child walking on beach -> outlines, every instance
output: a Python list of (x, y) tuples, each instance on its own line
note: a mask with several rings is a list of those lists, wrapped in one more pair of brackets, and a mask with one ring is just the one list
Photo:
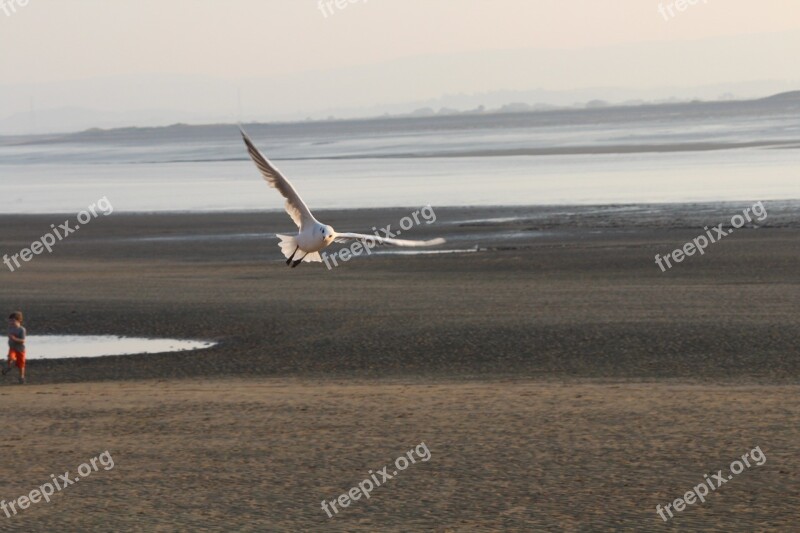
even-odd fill
[(2, 370), (2, 375), (6, 375), (11, 370), (13, 361), (20, 372), (19, 383), (25, 384), (26, 351), (25, 347), (26, 331), (22, 325), (23, 317), (22, 312), (16, 311), (9, 316), (8, 322), (9, 326), (8, 339), (9, 350), (8, 355), (8, 364), (7, 368)]

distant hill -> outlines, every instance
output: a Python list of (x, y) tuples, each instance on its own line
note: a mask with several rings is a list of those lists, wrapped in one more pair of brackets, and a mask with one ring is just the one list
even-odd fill
[(763, 98), (763, 100), (779, 100), (800, 101), (800, 90), (795, 90), (797, 91), (792, 91), (780, 93), (769, 97)]
[[(680, 100), (660, 101), (630, 100), (619, 103), (596, 99), (584, 103), (578, 102), (569, 106), (557, 106), (538, 103), (531, 104), (518, 101), (491, 108), (482, 105), (472, 109), (464, 110), (443, 107), (439, 108), (423, 107), (411, 112), (376, 116), (278, 121), (243, 121), (250, 128), (277, 129), (286, 133), (306, 134), (310, 131), (324, 131), (366, 127), (377, 132), (393, 127), (402, 128), (413, 122), (424, 128), (450, 127), (460, 123), (465, 129), (481, 123), (491, 123), (512, 114), (520, 124), (580, 123), (584, 120), (597, 121), (601, 116), (608, 120), (621, 116), (626, 120), (635, 115), (642, 119), (660, 120), (665, 116), (691, 115), (702, 112), (711, 117), (741, 113), (756, 113), (760, 114), (790, 111), (795, 113), (800, 106), (800, 89), (757, 99), (695, 100)], [(32, 135), (51, 139), (37, 142), (62, 142), (68, 138), (84, 140), (90, 139), (108, 141), (121, 138), (139, 138), (145, 131), (148, 137), (181, 138), (190, 132), (193, 137), (202, 136), (217, 137), (220, 129), (235, 128), (235, 121), (229, 120), (192, 124), (188, 119), (169, 125), (117, 127), (103, 124), (99, 127), (84, 128), (75, 132), (58, 132)], [(0, 126), (0, 139), (10, 140), (19, 137), (27, 137), (32, 134), (4, 135)], [(63, 109), (63, 115), (81, 113), (81, 109)]]

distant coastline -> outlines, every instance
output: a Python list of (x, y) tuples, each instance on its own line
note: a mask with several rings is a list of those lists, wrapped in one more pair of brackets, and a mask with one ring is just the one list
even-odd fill
[[(643, 112), (675, 111), (693, 113), (700, 107), (704, 110), (728, 111), (739, 108), (744, 110), (754, 106), (786, 106), (800, 110), (800, 89), (755, 99), (654, 101), (650, 102), (641, 100), (618, 103), (613, 103), (602, 100), (593, 100), (572, 106), (561, 106), (515, 102), (491, 109), (480, 107), (470, 110), (421, 108), (409, 113), (393, 114), (359, 118), (345, 118), (309, 119), (301, 121), (246, 121), (242, 123), (249, 128), (287, 128), (292, 130), (306, 126), (318, 127), (328, 125), (332, 127), (365, 125), (390, 122), (405, 125), (412, 123), (426, 124), (439, 121), (450, 126), (453, 120), (460, 118), (485, 118), (506, 117), (510, 115), (523, 117), (532, 115), (539, 118), (594, 116), (608, 112), (624, 113), (628, 111)], [(57, 139), (93, 140), (99, 137), (123, 137), (132, 133), (140, 134), (144, 132), (161, 133), (178, 133), (184, 131), (212, 130), (220, 128), (235, 127), (235, 123), (201, 123), (200, 124), (178, 123), (162, 126), (103, 128), (91, 128), (75, 132), (44, 134), (0, 135), (0, 142), (35, 138), (39, 139), (49, 137)]]

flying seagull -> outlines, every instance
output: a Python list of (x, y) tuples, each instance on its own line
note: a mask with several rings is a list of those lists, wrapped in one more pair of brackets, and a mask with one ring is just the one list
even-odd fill
[[(424, 241), (396, 239), (356, 233), (338, 233), (333, 228), (318, 221), (289, 181), (268, 159), (261, 154), (241, 127), (239, 127), (250, 157), (258, 168), (266, 182), (273, 188), (277, 189), (286, 200), (285, 209), (297, 226), (299, 231), (296, 235), (276, 235), (282, 240), (279, 244), (282, 252), (287, 259), (285, 263), (293, 268), (303, 262), (323, 262), (319, 252), (334, 242), (343, 243), (354, 240), (360, 240), (371, 247), (376, 244), (409, 247), (424, 247), (442, 244), (446, 241), (440, 238)], [(302, 254), (299, 258), (294, 259), (297, 254)]]

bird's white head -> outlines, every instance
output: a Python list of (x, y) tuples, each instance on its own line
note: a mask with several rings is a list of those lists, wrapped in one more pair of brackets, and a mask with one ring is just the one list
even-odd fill
[(335, 232), (331, 225), (320, 226), (319, 230), (323, 239), (324, 243), (329, 243), (333, 240), (335, 236)]

